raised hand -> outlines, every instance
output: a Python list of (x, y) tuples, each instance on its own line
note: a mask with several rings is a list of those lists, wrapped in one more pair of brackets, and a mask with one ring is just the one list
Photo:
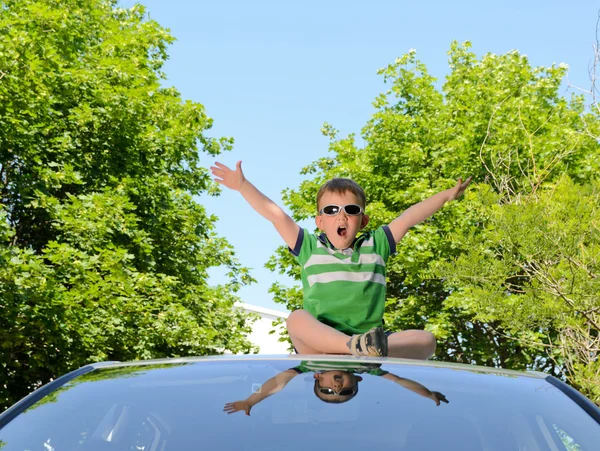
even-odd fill
[(440, 401), (444, 402), (445, 403), (449, 403), (449, 402), (443, 394), (439, 392), (433, 391), (432, 393), (431, 391), (430, 397), (436, 404), (438, 406), (440, 405)]
[(232, 170), (228, 167), (218, 162), (215, 162), (215, 166), (211, 166), (210, 168), (216, 182), (229, 188), (234, 190), (239, 191), (246, 179), (241, 168), (241, 161), (237, 161), (235, 170)]
[(246, 415), (250, 416), (250, 411), (252, 407), (247, 401), (238, 401), (230, 403), (226, 403), (223, 410), (229, 414), (230, 414), (243, 410), (246, 414)]
[(462, 195), (470, 183), (472, 179), (472, 177), (468, 177), (464, 183), (462, 182), (462, 178), (459, 178), (456, 185), (450, 190), (450, 195), (449, 200), (452, 200), (456, 199)]

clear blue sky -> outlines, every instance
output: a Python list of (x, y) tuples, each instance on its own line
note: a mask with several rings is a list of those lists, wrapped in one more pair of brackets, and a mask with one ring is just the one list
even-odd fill
[[(576, 0), (571, 1), (533, 0), (487, 2), (479, 1), (305, 1), (256, 1), (144, 0), (151, 18), (168, 28), (177, 40), (170, 50), (170, 59), (164, 69), (168, 78), (165, 84), (175, 86), (184, 98), (202, 103), (215, 122), (210, 136), (232, 136), (235, 140), (234, 150), (219, 156), (219, 161), (232, 166), (242, 159), (245, 176), (268, 196), (280, 204), (282, 189), (298, 187), (301, 180), (300, 169), (328, 153), (328, 141), (320, 133), (321, 124), (328, 121), (344, 135), (359, 132), (374, 111), (371, 102), (386, 87), (376, 71), (413, 48), (433, 76), (442, 79), (448, 71), (447, 52), (452, 40), (473, 42), (472, 50), (480, 56), (488, 52), (499, 54), (515, 49), (528, 56), (533, 66), (564, 62), (570, 66), (569, 79), (572, 84), (589, 89), (588, 67), (592, 59), (599, 2)], [(218, 229), (233, 245), (242, 264), (250, 268), (258, 283), (243, 289), (239, 294), (244, 302), (284, 311), (284, 306), (273, 303), (268, 289), (274, 279), (290, 285), (287, 278), (272, 273), (263, 267), (281, 241), (273, 227), (248, 206), (237, 192), (225, 191), (220, 197), (198, 199), (209, 211), (219, 217)], [(210, 281), (216, 283), (224, 281), (222, 271), (213, 270)], [(209, 167), (214, 161), (202, 154), (203, 165)], [(121, 0), (121, 5), (127, 8), (136, 2)], [(312, 221), (300, 224), (312, 228)]]

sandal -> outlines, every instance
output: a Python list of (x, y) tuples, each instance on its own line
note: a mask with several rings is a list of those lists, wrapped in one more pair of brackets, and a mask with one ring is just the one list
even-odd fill
[(348, 343), (348, 347), (350, 350), (351, 354), (358, 356), (369, 356), (378, 357), (387, 356), (388, 350), (388, 342), (387, 337), (381, 328), (377, 327), (372, 329), (365, 333), (353, 335)]

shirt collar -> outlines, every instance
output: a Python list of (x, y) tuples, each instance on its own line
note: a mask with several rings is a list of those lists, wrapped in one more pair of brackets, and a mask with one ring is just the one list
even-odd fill
[[(355, 238), (350, 247), (355, 251), (357, 251), (361, 244), (365, 239), (369, 233), (363, 233)], [(337, 251), (333, 245), (329, 240), (323, 231), (318, 237), (318, 239), (322, 244), (331, 249)]]

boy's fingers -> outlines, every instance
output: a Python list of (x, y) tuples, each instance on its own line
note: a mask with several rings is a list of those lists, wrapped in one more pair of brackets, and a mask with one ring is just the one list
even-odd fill
[(240, 170), (241, 172), (241, 165), (242, 161), (240, 159), (236, 164), (236, 170)]
[(224, 170), (229, 170), (229, 168), (225, 165), (221, 163), (217, 162), (215, 162), (215, 167), (216, 165), (219, 169)]

